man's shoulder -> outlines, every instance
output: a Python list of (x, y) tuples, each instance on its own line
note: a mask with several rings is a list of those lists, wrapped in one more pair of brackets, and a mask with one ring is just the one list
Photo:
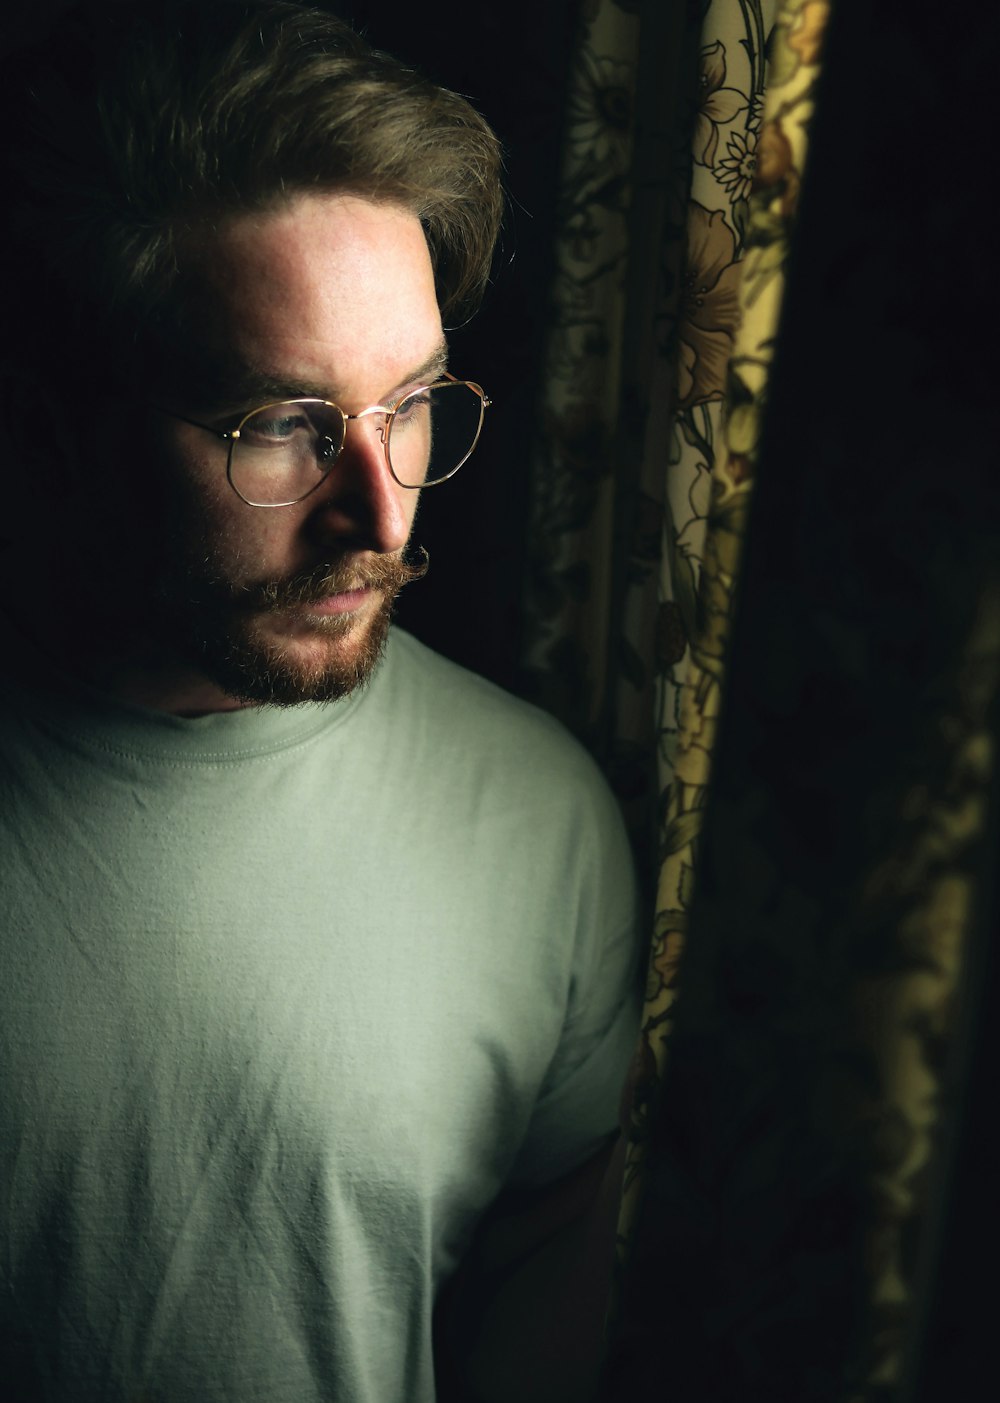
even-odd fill
[(423, 724), (437, 727), (456, 744), (470, 744), (477, 750), (516, 751), (524, 757), (545, 757), (549, 764), (560, 764), (572, 769), (597, 773), (597, 767), (585, 749), (558, 720), (535, 705), (508, 692), (482, 676), (436, 652), (398, 627), (394, 630), (390, 651), (388, 680), (393, 707), (403, 707), (419, 715)]
[(474, 671), (434, 650), (414, 636), (397, 626), (392, 631), (388, 651), (388, 660), (396, 675), (393, 680), (395, 684), (404, 683), (410, 690), (417, 689), (428, 697), (460, 697), (465, 704), (478, 710), (495, 711), (517, 723), (518, 719), (529, 723), (536, 718), (544, 723), (552, 721), (542, 711)]
[(606, 909), (606, 921), (596, 920), (596, 929), (621, 929), (634, 905), (632, 855), (618, 802), (598, 764), (581, 742), (550, 714), (433, 651), (398, 629), (387, 657), (385, 707), (380, 720), (388, 722), (398, 742), (391, 751), (420, 790), (426, 804), (481, 829), (501, 834), (511, 872), (547, 868), (559, 882), (582, 873), (594, 911)]

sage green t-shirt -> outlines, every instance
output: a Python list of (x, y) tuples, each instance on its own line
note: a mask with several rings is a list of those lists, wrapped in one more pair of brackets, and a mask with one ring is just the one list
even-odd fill
[(337, 704), (258, 709), (186, 720), (125, 706), (52, 676), (0, 699), (0, 837), (3, 881), (0, 971), (0, 1348), (24, 1350), (52, 1403), (315, 1403), (428, 1403), (435, 1397), (430, 1319), (437, 1289), (454, 1270), (478, 1218), (504, 1185), (546, 1182), (584, 1160), (610, 1132), (637, 1030), (639, 943), (631, 859), (613, 801), (589, 758), (551, 719), (437, 656), (397, 629), (369, 687)]

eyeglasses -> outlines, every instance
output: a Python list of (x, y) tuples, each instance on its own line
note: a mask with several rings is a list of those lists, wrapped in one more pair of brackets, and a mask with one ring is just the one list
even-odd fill
[(267, 404), (246, 414), (233, 429), (221, 430), (166, 409), (161, 412), (209, 432), (228, 443), (227, 477), (235, 493), (250, 506), (268, 508), (290, 506), (304, 500), (323, 483), (344, 450), (348, 421), (370, 418), (383, 446), (387, 464), (395, 481), (404, 488), (421, 489), (449, 480), (468, 459), (477, 445), (489, 400), (480, 385), (447, 375), (443, 380), (412, 390), (392, 409), (376, 404), (356, 414), (346, 414), (338, 405), (321, 399), (305, 398)]

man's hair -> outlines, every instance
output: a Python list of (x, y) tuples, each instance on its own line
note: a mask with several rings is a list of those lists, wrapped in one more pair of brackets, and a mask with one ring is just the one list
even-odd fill
[(2, 256), (9, 314), (8, 340), (19, 356), (60, 375), (79, 373), (82, 358), (106, 371), (137, 354), (150, 333), (165, 333), (177, 312), (184, 244), (233, 214), (271, 210), (298, 193), (338, 190), (402, 204), (419, 218), (426, 234), (445, 322), (469, 315), (488, 281), (502, 210), (499, 143), (489, 126), (465, 99), (433, 84), (390, 56), (373, 49), (345, 23), (323, 10), (285, 0), (244, 0), (240, 3), (173, 2), (81, 6), (58, 24), (50, 41), (17, 59), (19, 71), (2, 104), (6, 143)]

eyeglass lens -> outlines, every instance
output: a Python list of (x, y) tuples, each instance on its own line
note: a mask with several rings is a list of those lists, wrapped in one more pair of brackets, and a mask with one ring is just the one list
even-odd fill
[[(289, 505), (309, 495), (327, 475), (343, 448), (345, 433), (344, 419), (336, 407), (315, 401), (271, 404), (245, 419), (231, 448), (230, 475), (234, 487), (245, 500), (255, 505)], [(482, 396), (466, 382), (448, 382), (415, 391), (400, 402), (389, 426), (387, 450), (392, 472), (400, 483), (411, 488), (429, 485), (452, 476), (472, 452), (481, 428), (484, 406)], [(385, 443), (386, 415), (378, 413), (361, 417), (361, 431), (378, 433)]]

